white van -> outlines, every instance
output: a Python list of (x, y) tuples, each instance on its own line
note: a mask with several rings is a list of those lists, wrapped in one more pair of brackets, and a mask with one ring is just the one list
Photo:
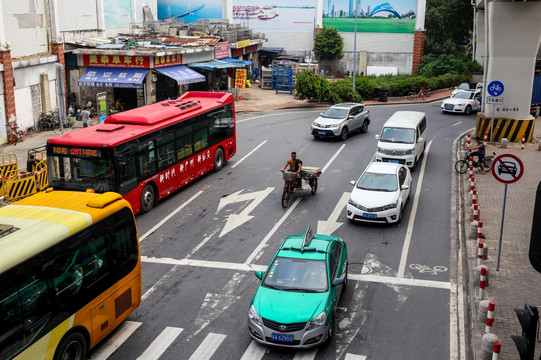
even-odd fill
[(426, 126), (427, 128), (426, 114), (422, 112), (408, 111), (397, 111), (390, 117), (384, 125), (380, 135), (375, 135), (378, 141), (377, 148), (375, 155), (375, 161), (382, 162), (391, 162), (404, 164), (413, 170), (414, 169), (426, 146)]

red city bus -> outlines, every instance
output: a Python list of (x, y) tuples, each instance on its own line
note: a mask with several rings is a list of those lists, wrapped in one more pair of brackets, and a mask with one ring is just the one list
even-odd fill
[(47, 160), (49, 172), (49, 185), (55, 189), (85, 191), (90, 188), (97, 192), (117, 191), (130, 203), (135, 213), (150, 211), (159, 200), (211, 170), (218, 171), (236, 152), (236, 127), (233, 96), (229, 93), (211, 92), (189, 92), (174, 100), (167, 100), (109, 116), (103, 123), (52, 138), (47, 141)]

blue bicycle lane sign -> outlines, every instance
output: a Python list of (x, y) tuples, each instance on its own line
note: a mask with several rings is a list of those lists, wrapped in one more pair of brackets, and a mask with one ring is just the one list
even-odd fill
[(502, 82), (498, 81), (494, 81), (490, 82), (487, 88), (488, 93), (492, 96), (501, 96), (504, 91), (504, 86)]

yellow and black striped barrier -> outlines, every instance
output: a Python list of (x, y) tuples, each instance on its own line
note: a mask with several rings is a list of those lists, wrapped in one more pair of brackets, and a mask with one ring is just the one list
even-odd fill
[(531, 142), (533, 137), (533, 132), (535, 123), (535, 119), (532, 117), (526, 120), (522, 120), (501, 118), (495, 118), (492, 124), (492, 118), (486, 117), (480, 112), (477, 117), (477, 121), (475, 135), (481, 137), (483, 140), (485, 133), (488, 133), (488, 141), (499, 141), (503, 138), (507, 139), (511, 142), (522, 142), (522, 136), (525, 135), (525, 142)]
[(8, 203), (15, 200), (37, 193), (38, 190), (36, 184), (36, 178), (33, 174), (23, 177), (15, 177), (4, 179), (3, 183), (4, 191), (5, 199)]
[(47, 167), (42, 167), (35, 175), (38, 188), (39, 191), (43, 191), (48, 185), (48, 174)]
[(18, 164), (16, 155), (12, 153), (8, 153), (10, 154), (0, 154), (0, 176), (4, 177), (8, 177), (12, 176), (16, 174), (18, 170)]

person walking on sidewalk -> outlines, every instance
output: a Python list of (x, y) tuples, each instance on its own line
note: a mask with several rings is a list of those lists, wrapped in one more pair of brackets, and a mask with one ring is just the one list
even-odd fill
[(480, 165), (482, 169), (482, 173), (483, 175), (486, 173), (484, 163), (485, 151), (485, 147), (484, 143), (481, 138), (478, 135), (475, 139), (476, 143), (477, 141), (477, 146), (472, 147), (472, 150), (476, 150), (469, 155), (473, 157), (476, 156), (478, 157), (478, 161), (477, 161)]
[(83, 124), (83, 128), (87, 127), (88, 125), (88, 120), (90, 116), (90, 111), (89, 111), (87, 106), (84, 106), (84, 107), (81, 113), (82, 120)]

